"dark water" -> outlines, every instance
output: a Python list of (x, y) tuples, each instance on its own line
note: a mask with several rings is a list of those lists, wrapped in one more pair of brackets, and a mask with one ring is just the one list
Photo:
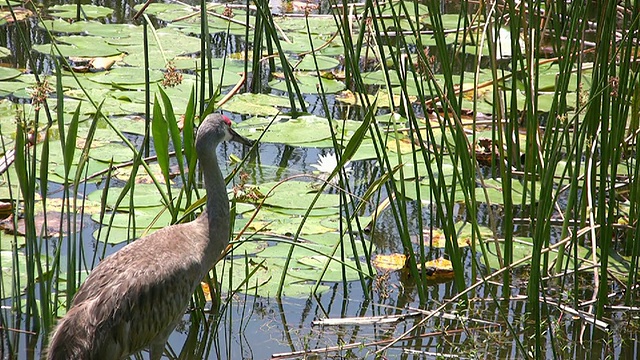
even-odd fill
[[(429, 303), (420, 305), (415, 280), (404, 272), (391, 272), (371, 281), (371, 300), (367, 300), (359, 283), (338, 284), (328, 283), (331, 291), (304, 299), (285, 298), (280, 300), (234, 294), (218, 314), (190, 312), (169, 339), (169, 347), (178, 358), (261, 359), (270, 358), (273, 354), (362, 342), (367, 343), (392, 339), (419, 323), (420, 318), (409, 318), (396, 324), (329, 327), (312, 326), (311, 322), (316, 319), (404, 314), (414, 308), (434, 309), (445, 299), (453, 298), (457, 292), (453, 282), (427, 284)], [(479, 287), (472, 295), (472, 308), (458, 311), (472, 320), (457, 321), (435, 317), (411, 333), (412, 337), (384, 352), (383, 358), (431, 359), (440, 356), (467, 358), (520, 359), (533, 333), (529, 326), (522, 322), (525, 301), (502, 302), (498, 299), (504, 291), (498, 284)], [(549, 351), (549, 357), (580, 359), (602, 358), (637, 359), (639, 352), (637, 338), (638, 317), (620, 312), (609, 313), (615, 328), (608, 334), (585, 322), (578, 321), (559, 313), (549, 313), (555, 336), (547, 336), (547, 341), (557, 343), (546, 348), (562, 349), (560, 354)], [(283, 179), (292, 174), (311, 172), (309, 165), (316, 162), (321, 149), (294, 147), (265, 144), (260, 147), (259, 163), (282, 170), (268, 173), (260, 171), (255, 162), (246, 165), (254, 183)], [(42, 73), (51, 73), (52, 63), (46, 56), (36, 55), (34, 64), (28, 64), (26, 55), (31, 44), (48, 43), (46, 32), (35, 27), (36, 19), (30, 19), (19, 23), (0, 26), (0, 45), (10, 48), (13, 52), (4, 65)], [(4, 333), (15, 348), (4, 348), (4, 358), (13, 352), (20, 359), (37, 359), (41, 351), (41, 336), (11, 330)], [(391, 214), (384, 213), (373, 239), (383, 253), (403, 252), (397, 237), (397, 230)], [(115, 9), (114, 15), (104, 21), (112, 23), (130, 22), (136, 1), (94, 1), (91, 3)], [(373, 358), (384, 343), (379, 345), (317, 354), (317, 358)], [(409, 203), (408, 216), (410, 223), (416, 227), (420, 216), (428, 223), (433, 212), (423, 207), (421, 214), (416, 203)], [(516, 274), (510, 293), (514, 296), (525, 293), (527, 278), (526, 270)], [(374, 171), (372, 163), (360, 162), (353, 165), (355, 178), (364, 178)], [(323, 107), (318, 97), (306, 96), (311, 112), (324, 116)], [(95, 227), (89, 226), (85, 231), (85, 248), (91, 257), (96, 246), (91, 237)], [(8, 328), (26, 329), (26, 318), (5, 319)], [(352, 116), (349, 111), (330, 103), (333, 118), (344, 118)], [(492, 211), (500, 212), (485, 206), (477, 209), (481, 223), (486, 224)], [(241, 153), (236, 147), (221, 147), (219, 156), (226, 159), (230, 153)], [(443, 2), (446, 11), (455, 13), (460, 5), (456, 2)], [(463, 220), (467, 213), (464, 207), (458, 207), (452, 215)], [(472, 267), (472, 253), (467, 249), (464, 256), (468, 270)], [(26, 48), (18, 41), (20, 29), (30, 45)], [(366, 184), (356, 182), (354, 193), (363, 193)], [(592, 290), (585, 285), (581, 298), (590, 298)], [(38, 5), (44, 9), (60, 2), (42, 2)], [(473, 319), (494, 322), (500, 326), (487, 326)], [(469, 270), (465, 278), (469, 281), (477, 274)], [(525, 235), (528, 228), (522, 227), (517, 231)], [(591, 284), (591, 278), (581, 279), (586, 284)], [(511, 333), (507, 324), (511, 325), (516, 336)], [(110, 247), (108, 253), (119, 249)], [(327, 3), (320, 7), (327, 10)]]

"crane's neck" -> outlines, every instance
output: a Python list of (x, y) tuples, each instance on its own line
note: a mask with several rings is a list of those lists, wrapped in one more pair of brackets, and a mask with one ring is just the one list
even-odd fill
[[(206, 251), (207, 254), (213, 257), (212, 261), (215, 262), (226, 247), (228, 243), (229, 225), (230, 221), (229, 214), (229, 204), (225, 182), (220, 169), (215, 151), (217, 146), (212, 150), (198, 152), (200, 164), (204, 179), (204, 183), (207, 196), (206, 209), (198, 220), (206, 222), (208, 233)], [(219, 241), (224, 238), (227, 241)]]

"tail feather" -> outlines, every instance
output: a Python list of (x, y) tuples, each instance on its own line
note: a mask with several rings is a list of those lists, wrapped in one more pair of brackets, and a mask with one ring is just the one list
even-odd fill
[(47, 360), (71, 360), (92, 359), (96, 357), (92, 353), (92, 349), (96, 349), (93, 345), (95, 338), (95, 329), (91, 329), (91, 324), (81, 322), (76, 319), (82, 319), (80, 313), (85, 309), (81, 306), (72, 308), (63, 319), (61, 319), (51, 335), (46, 357)]

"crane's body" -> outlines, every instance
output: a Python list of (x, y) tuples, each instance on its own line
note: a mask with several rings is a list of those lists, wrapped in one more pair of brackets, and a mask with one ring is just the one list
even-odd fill
[(250, 146), (250, 141), (241, 137), (230, 128), (231, 121), (222, 115), (212, 114), (203, 121), (198, 131), (196, 142), (197, 155), (203, 171), (207, 196), (207, 208), (194, 222), (170, 226), (135, 241), (103, 260), (91, 273), (74, 297), (72, 306), (68, 312), (59, 322), (52, 335), (47, 355), (48, 360), (74, 360), (121, 359), (148, 347), (151, 359), (161, 359), (167, 339), (184, 314), (190, 298), (202, 279), (219, 258), (227, 246), (229, 237), (229, 208), (226, 186), (218, 165), (215, 150), (222, 140), (234, 140)]

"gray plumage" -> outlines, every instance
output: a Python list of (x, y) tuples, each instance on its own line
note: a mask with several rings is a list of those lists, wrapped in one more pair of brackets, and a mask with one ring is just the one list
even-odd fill
[(196, 135), (196, 150), (204, 176), (207, 197), (206, 210), (193, 222), (170, 226), (135, 241), (103, 260), (91, 273), (74, 297), (72, 306), (53, 331), (47, 355), (48, 360), (70, 360), (121, 359), (148, 347), (151, 359), (161, 359), (166, 341), (185, 312), (192, 294), (202, 279), (219, 258), (229, 242), (229, 207), (225, 183), (218, 164), (215, 150), (220, 142), (230, 139), (250, 146), (250, 141), (240, 136), (231, 129), (231, 122), (227, 117), (217, 114), (210, 114), (201, 124)]

